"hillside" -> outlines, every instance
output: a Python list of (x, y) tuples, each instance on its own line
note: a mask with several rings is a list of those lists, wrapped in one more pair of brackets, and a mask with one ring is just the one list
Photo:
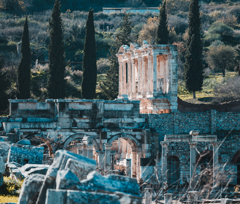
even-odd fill
[[(23, 1), (11, 0), (14, 7), (8, 7), (5, 1), (1, 1), (0, 8), (0, 53), (4, 58), (7, 75), (13, 84), (8, 92), (10, 98), (16, 98), (16, 70), (20, 59), (20, 55), (17, 50), (18, 44), (21, 39), (23, 26), (25, 18), (23, 14), (28, 11), (29, 28), (32, 58), (32, 97), (43, 101), (46, 97), (46, 85), (48, 73), (48, 66), (46, 62), (48, 61), (49, 29), (49, 19), (54, 0), (44, 2), (37, 0), (28, 0)], [(148, 1), (123, 1), (119, 0), (111, 1), (86, 1), (62, 0), (62, 16), (64, 27), (65, 50), (67, 65), (66, 70), (67, 90), (67, 97), (72, 98), (79, 98), (81, 91), (82, 66), (83, 48), (85, 36), (85, 25), (87, 17), (87, 11), (91, 5), (95, 10), (94, 17), (96, 32), (98, 78), (98, 84), (105, 79), (105, 74), (109, 67), (108, 55), (111, 46), (122, 21), (123, 14), (119, 13), (107, 15), (100, 11), (103, 6), (158, 6), (161, 2), (156, 0)], [(235, 0), (229, 1), (215, 1), (206, 0), (201, 2), (202, 35), (204, 44), (203, 62), (205, 67), (204, 74), (205, 78), (202, 92), (197, 93), (197, 97), (202, 99), (193, 102), (202, 103), (214, 103), (232, 100), (237, 100), (240, 96), (237, 92), (234, 92), (234, 97), (222, 92), (216, 86), (222, 83), (221, 67), (214, 61), (208, 58), (210, 52), (215, 53), (222, 51), (228, 51), (233, 53), (234, 58), (228, 61), (225, 68), (230, 71), (224, 79), (224, 83), (231, 91), (231, 84), (235, 83), (232, 87), (236, 87), (239, 80), (235, 78), (240, 57), (240, 2)], [(188, 23), (188, 10), (190, 0), (167, 0), (168, 23), (170, 32), (170, 43), (178, 45), (179, 63), (179, 95), (182, 100), (191, 100), (191, 94), (187, 92), (184, 86), (183, 68), (186, 46)], [(137, 43), (141, 45), (142, 41), (146, 40), (154, 45), (158, 20), (158, 14), (146, 13), (148, 14), (130, 14), (130, 18), (132, 22), (132, 27), (131, 38), (133, 43)], [(98, 98), (102, 98), (99, 86), (97, 88)], [(211, 100), (217, 96), (222, 99)], [(215, 58), (221, 58), (219, 53)], [(234, 80), (225, 80), (231, 78)]]

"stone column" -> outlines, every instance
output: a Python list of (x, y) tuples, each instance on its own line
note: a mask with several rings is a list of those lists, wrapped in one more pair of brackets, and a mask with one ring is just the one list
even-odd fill
[(157, 54), (155, 53), (153, 53), (153, 94), (156, 95), (157, 93), (157, 74), (158, 76), (157, 69)]
[(217, 142), (212, 142), (213, 148), (213, 185), (215, 185), (217, 180), (218, 166), (218, 151), (219, 147)]
[(197, 143), (190, 143), (190, 186), (192, 189), (194, 184), (193, 181), (194, 177), (194, 173), (196, 166), (196, 147)]
[(86, 157), (87, 157), (87, 145), (85, 143), (83, 146), (83, 156)]
[(150, 188), (145, 188), (144, 200), (144, 204), (152, 204), (152, 189)]
[(122, 81), (123, 75), (123, 63), (121, 62), (119, 62), (119, 94), (118, 98), (122, 98), (123, 91), (122, 93), (123, 89), (123, 86), (122, 88), (123, 83), (123, 79)]
[(153, 75), (152, 68), (152, 56), (150, 53), (148, 56), (148, 74), (147, 83), (148, 81), (147, 86), (147, 94), (150, 95), (152, 94), (153, 90), (151, 89), (153, 81), (153, 77), (152, 73)]
[(147, 78), (147, 74), (146, 70), (148, 69), (146, 69), (147, 63), (147, 59), (148, 58), (144, 57), (142, 59), (142, 92), (144, 96), (146, 94), (147, 82), (146, 84)]
[(98, 154), (99, 159), (98, 157), (99, 164), (98, 162), (98, 168), (103, 171), (104, 171), (104, 158), (105, 154), (104, 156), (105, 151), (99, 151), (97, 152)]
[(112, 145), (110, 144), (104, 144), (105, 148), (105, 153), (104, 166), (104, 170), (108, 172), (111, 170), (111, 155), (110, 153)]
[(142, 156), (142, 151), (138, 150), (137, 152), (137, 156), (136, 169), (137, 167), (136, 172), (136, 176), (138, 182), (141, 178), (141, 173), (140, 160)]
[(126, 159), (126, 176), (131, 177), (132, 173), (131, 172), (131, 159)]
[(171, 204), (172, 202), (172, 193), (165, 193), (164, 196), (164, 204)]
[(136, 177), (137, 174), (136, 169), (137, 157), (136, 159), (137, 155), (137, 152), (132, 151), (132, 159), (131, 157), (132, 161), (132, 171), (131, 169), (132, 174), (131, 176), (132, 178), (134, 174)]
[(111, 158), (111, 170), (114, 170), (114, 159), (116, 152), (117, 151), (112, 151), (110, 152)]
[(161, 142), (162, 148), (162, 176), (163, 182), (167, 182), (167, 159), (168, 147), (168, 143), (163, 141)]
[(135, 60), (133, 59), (131, 60), (132, 64), (131, 62), (132, 66), (132, 83), (131, 81), (132, 85), (132, 94), (131, 92), (132, 99), (136, 99), (136, 80), (135, 65)]
[(93, 159), (93, 150), (94, 146), (95, 145), (91, 144), (87, 146), (87, 157), (91, 159)]
[(126, 98), (127, 96), (127, 91), (126, 76), (126, 61), (123, 61), (123, 65), (122, 78), (122, 94), (123, 98)]
[(77, 154), (82, 155), (83, 155), (83, 143), (79, 143), (77, 146)]
[(138, 57), (138, 95), (141, 95), (142, 93), (142, 61), (141, 57)]
[(127, 62), (128, 64), (128, 85), (127, 83), (128, 91), (128, 97), (131, 96), (132, 92), (132, 65), (130, 57), (129, 58)]

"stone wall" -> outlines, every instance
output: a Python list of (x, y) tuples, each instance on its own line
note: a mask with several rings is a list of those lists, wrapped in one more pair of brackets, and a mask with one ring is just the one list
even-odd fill
[(148, 115), (142, 115), (142, 117), (148, 118), (149, 128), (153, 128), (160, 133), (159, 137), (163, 137), (166, 134), (188, 134), (191, 130), (196, 129), (200, 130), (200, 134), (213, 134), (219, 130), (229, 130), (233, 129), (236, 130), (240, 130), (240, 113), (236, 112), (218, 112), (214, 110), (204, 112), (175, 112), (168, 114), (162, 114), (158, 115), (154, 114)]
[(8, 162), (15, 162), (23, 165), (27, 163), (32, 164), (42, 164), (44, 149), (43, 147), (37, 147), (29, 145), (18, 145), (16, 144), (11, 146), (8, 155)]
[[(226, 183), (230, 181), (231, 184), (236, 185), (237, 183), (237, 160), (240, 155), (239, 140), (240, 142), (240, 131), (235, 131), (231, 132), (221, 130), (223, 131), (217, 131), (216, 133), (218, 137), (219, 144), (219, 170), (223, 172), (227, 177), (220, 177), (222, 183)], [(171, 156), (179, 158), (180, 166), (179, 172), (180, 170), (180, 176), (179, 180), (180, 184), (184, 184), (185, 182), (189, 182), (190, 170), (190, 145), (186, 142), (172, 142), (168, 144), (168, 153), (167, 155), (169, 159)], [(210, 154), (210, 159), (212, 159), (212, 153), (213, 149), (211, 143), (207, 142), (199, 142), (196, 146), (197, 153), (196, 156), (196, 163), (198, 162), (199, 154), (205, 155), (208, 151)], [(196, 170), (196, 174), (199, 174), (201, 170), (201, 164), (198, 164)], [(212, 160), (209, 162), (212, 163)]]

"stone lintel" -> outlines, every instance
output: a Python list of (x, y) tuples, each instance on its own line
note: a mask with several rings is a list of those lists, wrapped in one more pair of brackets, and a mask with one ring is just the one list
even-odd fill
[(165, 135), (164, 140), (166, 142), (189, 142), (187, 143), (194, 142), (213, 142), (217, 141), (217, 136), (215, 135), (200, 135), (196, 136), (186, 135)]

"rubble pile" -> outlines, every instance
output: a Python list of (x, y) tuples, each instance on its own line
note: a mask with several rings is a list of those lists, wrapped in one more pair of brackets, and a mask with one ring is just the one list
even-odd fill
[[(139, 190), (139, 187), (136, 179), (118, 175), (111, 175), (103, 176), (96, 171), (96, 161), (74, 153), (63, 150), (58, 150), (55, 154), (54, 162), (48, 169), (45, 176), (38, 173), (38, 172), (27, 176), (22, 187), (19, 199), (19, 204), (28, 204), (32, 203), (41, 204), (63, 204), (98, 203), (104, 203), (113, 204), (122, 203), (127, 204), (133, 203), (140, 204), (142, 201)], [(26, 165), (20, 169), (27, 171), (31, 171), (31, 165)]]

